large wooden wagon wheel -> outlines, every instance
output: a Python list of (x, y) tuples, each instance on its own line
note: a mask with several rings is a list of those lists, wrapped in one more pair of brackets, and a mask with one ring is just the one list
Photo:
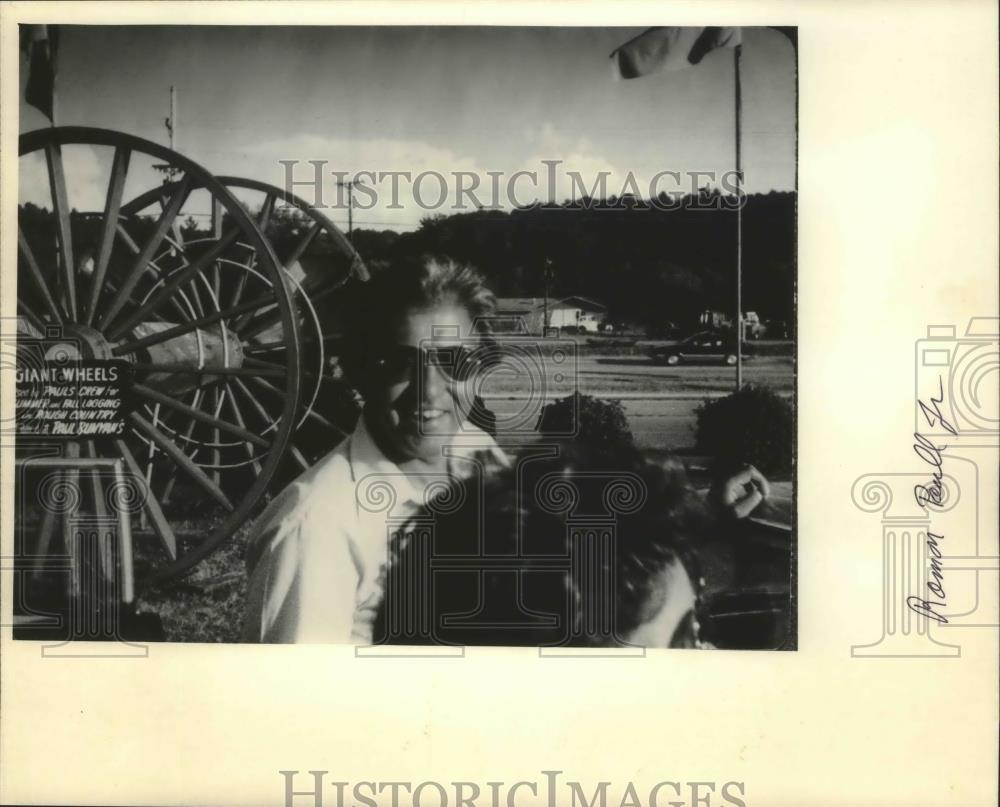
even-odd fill
[[(54, 325), (89, 358), (123, 358), (132, 364), (136, 405), (126, 416), (130, 432), (124, 439), (80, 441), (67, 447), (67, 455), (122, 458), (134, 477), (144, 479), (143, 516), (159, 540), (166, 557), (151, 574), (154, 580), (185, 573), (225, 542), (259, 504), (286, 451), (298, 419), (301, 381), (297, 312), (280, 263), (251, 216), (223, 184), (191, 160), (154, 143), (115, 131), (65, 126), (21, 135), (22, 198), (30, 161), (43, 156), (52, 207), (24, 204), (19, 207), (18, 311), (30, 333)], [(186, 546), (161, 504), (178, 485), (184, 487), (185, 499), (215, 503), (223, 514), (207, 535)], [(252, 366), (236, 323), (264, 321), (279, 323), (285, 347), (268, 367)], [(78, 215), (71, 191), (80, 164), (109, 163), (102, 213), (95, 216)], [(265, 420), (242, 390), (250, 378), (269, 378), (274, 397)], [(245, 261), (247, 251), (253, 253), (253, 273), (238, 281), (226, 276), (225, 263)], [(214, 214), (217, 232), (208, 238), (197, 238), (196, 214)], [(154, 183), (160, 170), (172, 181), (124, 207), (123, 200)], [(246, 466), (243, 476), (223, 478), (222, 468)]]
[[(219, 180), (249, 209), (257, 225), (276, 251), (293, 301), (299, 327), (298, 346), (302, 370), (301, 403), (287, 457), (288, 476), (306, 469), (350, 432), (356, 412), (347, 384), (334, 374), (340, 339), (338, 306), (349, 286), (368, 280), (368, 272), (360, 256), (336, 225), (307, 201), (277, 186), (246, 178), (219, 176)], [(232, 380), (240, 399), (245, 399), (267, 433), (278, 418), (281, 398), (277, 391), (287, 359), (286, 355), (291, 339), (274, 310), (262, 309), (235, 319), (229, 325), (241, 344), (243, 366), (261, 372)], [(238, 243), (241, 248), (218, 259), (214, 268), (224, 288), (232, 288), (237, 298), (247, 282), (260, 281), (256, 255), (251, 244)], [(204, 230), (184, 241), (186, 246), (210, 244), (221, 237), (223, 214), (214, 207)], [(147, 191), (121, 208), (124, 215), (149, 206), (170, 195), (175, 185), (169, 184)], [(167, 279), (171, 276), (176, 259), (167, 248), (157, 261)], [(212, 472), (256, 462), (252, 454), (227, 466), (205, 465)], [(210, 294), (205, 305), (217, 305)]]

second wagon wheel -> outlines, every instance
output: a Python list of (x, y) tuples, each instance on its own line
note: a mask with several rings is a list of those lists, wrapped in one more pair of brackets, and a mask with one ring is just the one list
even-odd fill
[[(302, 392), (296, 426), (284, 464), (278, 470), (275, 487), (311, 466), (352, 430), (359, 410), (352, 391), (339, 372), (341, 306), (352, 286), (368, 280), (368, 272), (360, 256), (336, 225), (307, 201), (277, 186), (246, 178), (219, 176), (220, 180), (249, 211), (277, 254), (293, 301), (299, 327), (297, 343), (302, 371)], [(247, 412), (247, 423), (264, 434), (272, 430), (280, 414), (282, 378), (291, 340), (274, 308), (261, 308), (230, 321), (230, 329), (241, 344), (243, 366), (260, 372), (232, 379), (230, 387)], [(248, 286), (261, 281), (253, 244), (238, 244), (242, 247), (216, 259), (213, 269), (234, 300), (239, 300)], [(222, 236), (224, 212), (216, 206), (202, 224), (195, 223), (174, 236), (189, 248), (211, 243)], [(170, 194), (171, 184), (150, 189), (122, 207), (124, 214), (147, 207)], [(208, 463), (210, 452), (200, 453), (208, 472), (226, 474), (231, 468), (255, 462), (251, 452), (227, 465)], [(164, 269), (163, 279), (171, 277), (176, 259), (166, 246), (157, 263)], [(208, 295), (204, 305), (211, 307), (221, 304)]]
[[(252, 204), (259, 202), (258, 223), (272, 245), (287, 274), (300, 315), (299, 348), (303, 368), (301, 412), (289, 455), (293, 463), (292, 472), (308, 467), (330, 450), (353, 428), (359, 409), (353, 392), (339, 371), (339, 356), (342, 339), (342, 307), (353, 287), (370, 279), (367, 267), (351, 242), (329, 218), (307, 201), (279, 187), (251, 179), (224, 176), (219, 178), (239, 199)], [(247, 361), (251, 366), (270, 367), (283, 364), (288, 341), (279, 323), (258, 317), (246, 325), (251, 343), (247, 348)]]
[[(120, 456), (135, 476), (145, 478), (144, 515), (167, 557), (154, 565), (154, 580), (185, 573), (224, 543), (258, 506), (283, 458), (299, 415), (300, 371), (297, 313), (280, 263), (251, 216), (223, 184), (193, 161), (154, 143), (115, 131), (67, 126), (28, 133), (20, 137), (21, 173), (19, 215), (18, 306), (27, 328), (37, 331), (52, 325), (79, 346), (83, 357), (127, 359), (133, 368), (135, 406), (126, 416), (130, 432), (124, 439), (81, 440), (69, 450), (90, 457)], [(233, 323), (262, 313), (279, 323), (287, 344), (275, 368), (248, 367), (243, 344)], [(280, 394), (268, 431), (249, 426), (246, 403), (234, 390), (236, 381), (271, 375)], [(189, 541), (180, 539), (179, 525), (191, 516), (193, 502), (212, 503), (220, 513), (205, 533)], [(237, 289), (225, 283), (221, 266), (227, 260), (241, 260), (248, 249), (253, 252), (254, 274)], [(217, 237), (199, 240), (186, 238), (202, 215), (215, 213), (220, 226)], [(176, 485), (184, 488), (188, 512), (174, 512), (162, 504)], [(170, 180), (143, 204), (122, 202), (154, 184), (163, 172)], [(217, 472), (228, 463), (248, 465), (240, 479)], [(98, 208), (102, 213), (88, 216), (76, 211)]]

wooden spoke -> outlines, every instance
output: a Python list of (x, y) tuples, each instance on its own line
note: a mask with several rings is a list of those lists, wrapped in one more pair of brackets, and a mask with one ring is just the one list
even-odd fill
[[(109, 515), (105, 500), (105, 492), (100, 473), (96, 470), (89, 470), (87, 474), (95, 514), (99, 519), (108, 520)], [(105, 579), (111, 581), (115, 580), (115, 560), (112, 549), (110, 537), (106, 532), (100, 531), (98, 537), (99, 544), (98, 555), (102, 573)], [(88, 440), (83, 443), (84, 454), (91, 459), (96, 459), (98, 455), (94, 441)]]
[[(176, 296), (171, 298), (170, 303), (172, 307), (180, 316), (182, 321), (187, 321), (191, 319), (191, 312), (184, 308), (180, 300)], [(149, 320), (166, 321), (164, 316), (156, 312), (149, 313)], [(137, 306), (142, 303), (133, 296), (129, 296), (128, 302), (133, 305)], [(109, 282), (106, 284), (108, 289), (113, 291), (117, 288)]]
[(259, 313), (255, 316), (234, 324), (234, 329), (240, 336), (242, 340), (247, 341), (272, 328), (280, 322), (280, 315), (276, 310), (269, 313)]
[[(213, 480), (216, 484), (219, 484), (220, 476), (221, 453), (219, 448), (220, 438), (220, 432), (216, 427), (212, 432), (213, 437), (212, 441), (211, 460), (212, 468), (210, 472)], [(219, 386), (217, 385), (212, 388), (213, 408), (213, 412), (218, 416), (221, 410), (221, 404)]]
[(194, 308), (198, 315), (203, 316), (206, 314), (206, 309), (203, 304), (201, 295), (198, 286), (198, 277), (196, 276), (185, 286), (190, 292), (190, 296), (193, 302)]
[[(286, 341), (282, 341), (262, 343), (252, 343), (244, 347), (244, 354), (255, 355), (269, 353), (282, 350), (287, 350), (288, 345)], [(321, 339), (311, 336), (301, 336), (298, 341), (299, 346), (311, 346), (313, 345), (333, 343), (343, 340), (343, 335), (339, 333), (325, 334)]]
[[(194, 367), (186, 365), (174, 365), (155, 363), (132, 363), (131, 367), (136, 371), (154, 373), (169, 373), (181, 375), (210, 376), (219, 376), (223, 377), (236, 376), (254, 378), (262, 376), (280, 378), (286, 378), (288, 373), (244, 367), (228, 367), (216, 366)], [(209, 384), (203, 384), (200, 386), (209, 386)]]
[(181, 223), (176, 216), (172, 223), (170, 231), (171, 235), (167, 237), (169, 243), (183, 254), (186, 254), (186, 244), (183, 233)]
[(128, 416), (129, 421), (135, 429), (163, 451), (173, 462), (207, 493), (228, 511), (232, 511), (234, 507), (220, 487), (213, 483), (200, 467), (191, 460), (179, 446), (136, 412), (131, 412)]
[(212, 263), (211, 286), (215, 301), (216, 307), (221, 307), (221, 269), (220, 262), (217, 260)]
[(85, 307), (84, 323), (88, 326), (92, 324), (100, 296), (104, 286), (104, 281), (116, 235), (120, 228), (119, 213), (125, 181), (132, 150), (126, 147), (116, 147), (114, 155), (103, 217), (103, 224), (97, 256), (95, 261), (89, 298)]
[(277, 363), (255, 358), (245, 357), (243, 361), (245, 366), (276, 369), (284, 369), (284, 367)]
[(17, 299), (17, 307), (19, 312), (34, 328), (42, 333), (45, 333), (46, 324), (43, 319), (30, 308), (22, 299)]
[(346, 437), (347, 433), (329, 420), (317, 412), (311, 406), (304, 411), (303, 416), (308, 418), (334, 432), (341, 438)]
[[(186, 263), (190, 263), (187, 251), (187, 245), (182, 232), (179, 219), (175, 218), (171, 226), (170, 235), (165, 236), (165, 242), (171, 246), (170, 253), (172, 257), (179, 252)], [(197, 275), (186, 285), (187, 295), (191, 301), (195, 314), (203, 316), (206, 312), (197, 284)], [(161, 204), (166, 203), (162, 199)], [(156, 263), (151, 260), (152, 265)], [(162, 274), (162, 270), (158, 275)]]
[(44, 509), (36, 543), (33, 570), (33, 576), (41, 576), (45, 568), (45, 562), (48, 557), (53, 535), (55, 534), (58, 516), (51, 508), (42, 508)]
[(120, 239), (133, 254), (138, 255), (142, 250), (120, 222), (116, 226), (116, 238)]
[[(249, 340), (280, 322), (281, 316), (279, 310), (275, 309), (266, 314), (251, 320), (242, 327), (235, 328), (243, 340)], [(313, 305), (341, 288), (349, 278), (345, 277), (336, 283), (310, 295), (309, 299)]]
[[(267, 423), (269, 428), (277, 426), (276, 421), (272, 418), (264, 407), (242, 379), (237, 377), (233, 379), (234, 384), (243, 394), (253, 408), (262, 419)], [(289, 450), (292, 457), (302, 470), (307, 470), (310, 466), (310, 464), (294, 444), (289, 444)]]
[(28, 267), (30, 275), (42, 297), (49, 315), (57, 324), (63, 324), (63, 317), (55, 300), (50, 291), (39, 266), (22, 231), (19, 226), (18, 231), (18, 247)]
[[(133, 254), (139, 254), (140, 248), (122, 226), (118, 223), (116, 235)], [(184, 320), (189, 319), (191, 315), (181, 304), (174, 294), (169, 301), (173, 308), (179, 312)], [(155, 260), (150, 260), (147, 266), (147, 272), (155, 279), (159, 279), (161, 271)], [(127, 302), (132, 306), (138, 307), (144, 303), (130, 296)], [(155, 312), (149, 312), (147, 316), (152, 319), (163, 319), (163, 317)], [(115, 291), (117, 287), (107, 281), (106, 286), (108, 290)]]
[(136, 394), (160, 404), (192, 419), (233, 435), (255, 445), (265, 448), (269, 447), (270, 443), (258, 435), (246, 430), (245, 425), (237, 420), (238, 425), (227, 422), (197, 408), (188, 405), (170, 396), (157, 391), (140, 383), (134, 383), (131, 388)]
[[(342, 437), (347, 437), (346, 433), (326, 418), (318, 413), (310, 407), (304, 411), (303, 416), (311, 419), (323, 426), (334, 431)], [(284, 392), (258, 375), (248, 376), (260, 386), (273, 394), (284, 398)], [(257, 371), (262, 373), (267, 371)]]
[(322, 229), (320, 223), (317, 221), (308, 229), (302, 238), (298, 241), (290, 254), (282, 261), (283, 265), (286, 269), (291, 269), (309, 247)]
[(275, 194), (267, 193), (260, 212), (257, 219), (257, 224), (262, 233), (266, 233), (269, 223), (274, 211), (276, 199)]
[[(241, 410), (232, 391), (227, 384), (226, 389), (229, 394), (226, 397), (232, 415), (239, 425), (245, 429), (246, 424)], [(261, 466), (249, 441), (243, 443), (248, 459), (250, 459), (255, 473), (258, 474), (261, 472)]]
[[(74, 511), (66, 511), (61, 514), (59, 519), (61, 523), (64, 551), (71, 559), (71, 592), (74, 597), (79, 596), (81, 588), (80, 567), (78, 548), (74, 540), (72, 518)], [(64, 477), (67, 487), (73, 489), (79, 489), (79, 469), (71, 468), (65, 472)], [(74, 459), (78, 459), (80, 455), (80, 445), (73, 440), (64, 445), (64, 457)]]
[(300, 467), (303, 470), (307, 470), (311, 467), (309, 462), (307, 460), (293, 443), (289, 443), (289, 447), (290, 453), (292, 457)]
[[(165, 503), (169, 502), (177, 476), (177, 472), (176, 467), (172, 466), (169, 476), (164, 485), (163, 491), (161, 495), (161, 500)], [(183, 434), (183, 443), (187, 444), (191, 441), (191, 437), (198, 422), (190, 418)], [(196, 388), (192, 406), (197, 407), (200, 405), (204, 388)], [(218, 473), (213, 471), (211, 475), (212, 480), (218, 485), (219, 483)], [(215, 407), (212, 411), (218, 414), (218, 407)], [(212, 390), (217, 392), (217, 386)], [(218, 436), (218, 429), (214, 431)], [(216, 435), (216, 443), (219, 439)]]
[(231, 323), (231, 329), (238, 334), (242, 332), (247, 325), (257, 317), (261, 316), (273, 308), (273, 305), (267, 305), (258, 310), (247, 312)]
[(113, 340), (120, 338), (124, 333), (144, 320), (152, 312), (173, 298), (176, 291), (209, 264), (216, 260), (238, 237), (238, 231), (232, 230), (226, 236), (197, 258), (186, 266), (173, 273), (161, 289), (156, 292), (120, 324), (109, 332), (108, 337)]
[(137, 482), (143, 486), (144, 502), (143, 506), (154, 532), (160, 540), (171, 560), (175, 560), (177, 556), (177, 539), (148, 483), (136, 459), (127, 445), (123, 440), (115, 439), (115, 446), (125, 462), (127, 468)]
[(67, 193), (61, 146), (55, 143), (47, 143), (44, 148), (48, 171), (51, 195), (57, 227), (56, 231), (62, 272), (62, 286), (68, 314), (71, 321), (75, 321), (77, 312), (75, 267), (74, 263), (71, 228), (71, 213)]
[[(262, 369), (285, 370), (284, 365), (274, 362), (258, 359), (252, 356), (243, 356), (243, 362), (244, 366), (258, 367)], [(319, 374), (305, 370), (301, 372), (301, 378), (311, 381), (321, 380), (334, 381), (338, 380), (334, 376), (327, 374)]]
[[(269, 430), (277, 425), (276, 420), (271, 416), (263, 405), (240, 377), (233, 377), (233, 385), (242, 392), (244, 396), (249, 402), (252, 408), (257, 414), (267, 425)], [(230, 393), (232, 389), (230, 386)]]
[(255, 355), (263, 353), (269, 353), (287, 349), (287, 345), (285, 341), (274, 342), (254, 344), (247, 345), (244, 349), (244, 355)]
[(237, 279), (233, 292), (229, 301), (228, 307), (234, 307), (240, 304), (245, 287), (246, 286), (249, 273), (247, 272), (242, 272)]
[(158, 248), (187, 198), (191, 188), (190, 178), (186, 174), (175, 188), (168, 203), (158, 219), (153, 232), (137, 256), (115, 296), (99, 321), (99, 326), (105, 330), (122, 310), (129, 296), (145, 271), (148, 263)]
[(246, 302), (236, 307), (212, 313), (146, 336), (125, 344), (117, 346), (112, 351), (113, 355), (118, 356), (126, 355), (148, 346), (162, 343), (207, 325), (229, 319), (245, 311), (257, 309), (263, 304), (270, 302), (269, 297)]
[(223, 230), (224, 209), (218, 198), (213, 195), (212, 199), (211, 224), (212, 237), (215, 239), (221, 239)]

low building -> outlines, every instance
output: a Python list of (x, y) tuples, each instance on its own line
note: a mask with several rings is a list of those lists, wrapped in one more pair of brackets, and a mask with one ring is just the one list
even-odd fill
[(571, 328), (594, 333), (598, 332), (600, 323), (605, 319), (607, 310), (605, 306), (595, 301), (579, 296), (572, 296), (566, 298), (545, 300), (541, 298), (498, 298), (497, 303), (495, 331), (502, 332), (525, 332), (533, 334), (541, 334), (544, 325), (559, 329)]
[(584, 297), (573, 296), (550, 302), (548, 324), (552, 327), (562, 328), (573, 327), (589, 332), (598, 332), (600, 323), (605, 319), (607, 312), (606, 306)]
[(497, 306), (494, 316), (491, 321), (491, 329), (496, 333), (508, 333), (541, 334), (543, 326), (544, 299), (540, 298), (497, 298)]

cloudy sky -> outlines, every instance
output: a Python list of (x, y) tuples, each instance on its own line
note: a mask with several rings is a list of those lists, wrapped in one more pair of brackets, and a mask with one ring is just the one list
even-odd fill
[[(504, 172), (504, 183), (515, 170), (546, 171), (540, 160), (562, 160), (555, 196), (567, 194), (564, 171), (575, 170), (591, 185), (601, 170), (610, 172), (609, 191), (616, 192), (630, 171), (646, 186), (657, 171), (726, 171), (733, 168), (733, 51), (716, 50), (694, 69), (624, 81), (614, 79), (609, 52), (643, 30), (634, 28), (360, 27), (70, 27), (62, 28), (57, 95), (57, 124), (113, 128), (165, 144), (169, 88), (176, 87), (178, 104), (176, 148), (214, 173), (246, 176), (282, 185), (285, 173), (278, 160), (326, 160), (327, 205), (337, 204), (331, 171)], [(795, 180), (794, 53), (786, 38), (771, 29), (745, 29), (743, 50), (744, 164), (747, 191), (792, 190)], [(389, 182), (378, 184), (379, 204), (356, 212), (356, 226), (410, 229), (427, 213), (414, 203), (411, 189), (404, 180), (398, 208), (389, 208)], [(77, 208), (100, 208), (106, 184), (104, 157), (80, 149), (66, 157)], [(22, 200), (44, 201), (39, 160), (22, 160)], [(21, 102), (21, 132), (48, 125), (42, 114)], [(517, 185), (518, 201), (527, 202), (546, 194), (524, 180)], [(425, 200), (440, 197), (439, 183), (422, 185)], [(487, 204), (494, 203), (486, 176), (478, 196)], [(311, 178), (313, 168), (303, 165), (296, 178)], [(344, 222), (345, 211), (333, 208), (331, 218)], [(660, 189), (675, 190), (668, 178)]]

